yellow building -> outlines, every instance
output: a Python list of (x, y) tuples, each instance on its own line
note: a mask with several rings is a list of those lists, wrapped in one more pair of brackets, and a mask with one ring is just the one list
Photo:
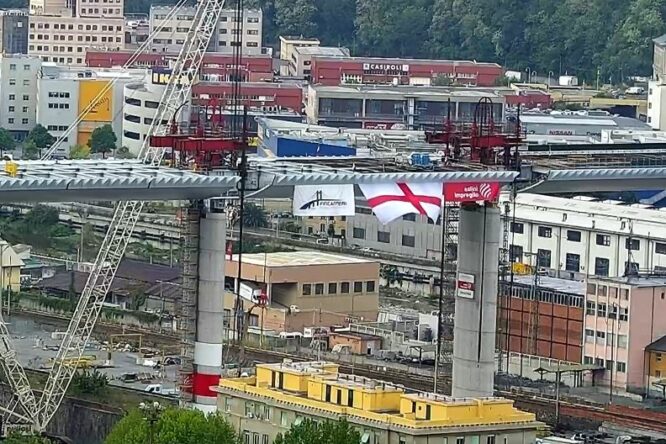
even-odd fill
[(23, 260), (19, 257), (10, 244), (3, 240), (0, 240), (0, 287), (5, 291), (10, 290), (13, 292), (20, 292), (20, 279), (21, 269), (24, 265)]
[(335, 420), (344, 418), (360, 431), (362, 444), (527, 444), (535, 443), (537, 430), (540, 425), (533, 414), (520, 411), (513, 406), (513, 401), (500, 398), (470, 399), (457, 399), (429, 393), (409, 393), (401, 386), (357, 376), (340, 374), (337, 364), (322, 362), (286, 362), (277, 364), (261, 364), (256, 366), (256, 376), (220, 380), (219, 386), (212, 389), (218, 393), (218, 409), (232, 425), (238, 429), (246, 444), (272, 442), (277, 435), (308, 418), (315, 420)]
[(331, 216), (310, 216), (308, 217), (302, 217), (302, 233), (304, 234), (316, 236), (317, 235), (323, 235), (329, 237), (331, 234), (336, 237), (346, 238), (347, 234), (347, 220), (346, 216), (341, 216), (337, 217)]
[(666, 335), (648, 345), (645, 349), (646, 351), (647, 373), (652, 383), (662, 380), (666, 381)]

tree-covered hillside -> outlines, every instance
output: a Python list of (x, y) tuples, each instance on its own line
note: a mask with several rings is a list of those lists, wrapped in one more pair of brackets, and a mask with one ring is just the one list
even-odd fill
[[(592, 83), (600, 72), (601, 81), (617, 81), (631, 75), (649, 75), (651, 71), (651, 39), (666, 32), (666, 2), (661, 0), (320, 0), (244, 0), (248, 6), (260, 6), (264, 10), (266, 43), (274, 45), (279, 34), (300, 34), (319, 37), (325, 44), (348, 46), (355, 55), (399, 56), (473, 59), (481, 61), (496, 61), (507, 67), (523, 70), (530, 68), (540, 75), (574, 73)], [(127, 12), (146, 12), (151, 3), (175, 3), (175, 0), (125, 0)], [(28, 0), (0, 0), (0, 7), (20, 6)]]

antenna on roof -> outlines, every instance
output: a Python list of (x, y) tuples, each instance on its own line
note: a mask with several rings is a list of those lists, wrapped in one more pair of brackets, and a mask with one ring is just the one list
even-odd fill
[(633, 222), (630, 218), (628, 221), (629, 235), (627, 239), (627, 246), (626, 244), (627, 252), (627, 261), (625, 267), (624, 277), (634, 277), (639, 275), (638, 265), (634, 263), (633, 258), (632, 250), (633, 244)]

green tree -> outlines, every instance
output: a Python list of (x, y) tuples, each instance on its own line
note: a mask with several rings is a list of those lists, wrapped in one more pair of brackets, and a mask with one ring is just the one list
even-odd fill
[(28, 160), (34, 160), (39, 159), (40, 155), (40, 151), (34, 141), (30, 140), (25, 142), (22, 148), (22, 158)]
[(37, 435), (24, 435), (17, 433), (12, 433), (6, 438), (1, 442), (4, 444), (49, 444), (51, 441), (44, 437)]
[(274, 0), (275, 14), (275, 20), (278, 32), (282, 35), (302, 35), (308, 37), (312, 37), (316, 36), (317, 25), (315, 22), (315, 17), (317, 10), (313, 0)]
[(327, 421), (322, 423), (318, 423), (308, 419), (298, 425), (292, 426), (290, 430), (283, 435), (278, 435), (273, 444), (342, 444), (359, 443), (361, 439), (360, 433), (345, 420), (341, 420), (336, 422)]
[(76, 144), (70, 148), (69, 158), (74, 160), (89, 159), (91, 152), (91, 148), (87, 145)]
[(107, 393), (109, 381), (106, 375), (96, 370), (90, 371), (86, 370), (75, 373), (69, 388), (69, 393), (83, 395), (102, 395)]
[(116, 149), (117, 138), (111, 125), (107, 124), (94, 129), (88, 142), (88, 145), (91, 149), (93, 153), (102, 153), (103, 158), (105, 158), (107, 153)]
[(249, 227), (264, 227), (268, 226), (268, 219), (264, 209), (252, 203), (246, 203), (244, 206), (244, 226)]
[(16, 146), (16, 142), (9, 131), (3, 128), (0, 128), (0, 151), (4, 151), (13, 150)]
[(44, 126), (38, 123), (30, 132), (26, 140), (33, 143), (38, 149), (42, 149), (50, 147), (56, 140), (56, 138), (52, 136)]
[(144, 444), (149, 441), (152, 425), (153, 444), (237, 444), (237, 437), (233, 428), (218, 414), (205, 415), (199, 411), (170, 408), (161, 413), (156, 423), (152, 424), (144, 419), (142, 412), (138, 410), (131, 411), (115, 425), (105, 440), (105, 444)]

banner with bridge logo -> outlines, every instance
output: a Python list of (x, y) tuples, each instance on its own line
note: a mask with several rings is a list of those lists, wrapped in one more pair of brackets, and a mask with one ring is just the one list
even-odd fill
[(294, 187), (293, 212), (294, 216), (353, 216), (355, 213), (355, 205), (354, 188), (353, 184), (345, 184), (341, 185), (325, 185), (317, 186), (303, 185)]

